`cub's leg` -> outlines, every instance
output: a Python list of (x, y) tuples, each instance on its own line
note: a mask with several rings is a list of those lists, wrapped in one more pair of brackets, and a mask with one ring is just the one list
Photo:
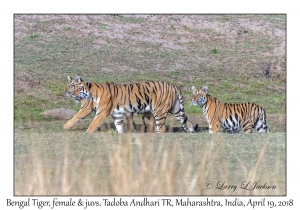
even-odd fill
[(81, 107), (78, 113), (64, 125), (64, 129), (68, 129), (72, 128), (77, 121), (84, 118), (90, 114), (93, 110), (93, 101), (87, 100), (83, 100), (81, 104)]
[(244, 133), (252, 133), (252, 126), (251, 128), (247, 128), (247, 130), (244, 130)]
[(213, 122), (209, 124), (209, 133), (215, 134), (216, 133), (220, 132), (220, 128), (221, 124), (218, 122)]
[(255, 128), (259, 133), (264, 132), (270, 133), (270, 130), (266, 124), (266, 114), (264, 110), (261, 115), (260, 115), (258, 120), (257, 121), (255, 125)]
[(266, 126), (266, 122), (265, 122), (258, 120), (257, 124), (255, 126), (255, 130), (256, 128), (257, 132), (261, 133), (264, 132), (270, 133), (270, 131), (267, 125)]
[(254, 123), (250, 122), (247, 122), (243, 124), (243, 132), (246, 133), (252, 133), (252, 130), (254, 126)]

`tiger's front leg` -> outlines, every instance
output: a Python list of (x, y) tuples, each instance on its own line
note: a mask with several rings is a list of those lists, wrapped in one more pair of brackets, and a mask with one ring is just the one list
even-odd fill
[(209, 133), (215, 134), (216, 133), (220, 132), (220, 123), (215, 122), (211, 122), (213, 123), (209, 124)]
[(88, 128), (86, 132), (88, 133), (92, 133), (104, 123), (110, 115), (110, 113), (111, 112), (107, 111), (102, 110), (102, 111), (97, 112), (95, 117), (94, 119)]
[[(155, 130), (155, 125), (154, 127), (155, 123), (155, 119), (152, 113), (150, 112), (144, 112), (146, 113), (142, 113), (142, 118), (143, 124), (145, 127), (146, 125), (148, 129), (146, 130), (153, 131)], [(149, 122), (147, 123), (149, 123), (148, 127), (145, 121), (145, 118), (147, 118)]]
[(93, 109), (92, 104), (92, 102), (87, 100), (83, 100), (85, 101), (82, 101), (81, 107), (78, 113), (71, 119), (65, 124), (63, 125), (64, 129), (69, 129), (73, 127), (75, 123), (81, 119), (85, 118), (87, 116), (91, 113)]
[[(136, 125), (133, 119), (133, 117), (134, 113), (132, 113), (124, 115), (126, 119), (127, 125), (128, 123), (127, 129), (128, 127), (131, 132), (133, 130), (136, 131)], [(116, 122), (115, 120), (115, 125), (118, 131), (118, 129), (116, 123), (119, 124), (122, 122), (120, 121), (121, 122)], [(122, 123), (123, 125), (123, 122)]]

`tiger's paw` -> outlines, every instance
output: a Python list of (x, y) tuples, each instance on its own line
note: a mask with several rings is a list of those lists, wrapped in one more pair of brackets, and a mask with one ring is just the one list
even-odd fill
[(66, 129), (70, 129), (72, 126), (71, 122), (70, 124), (69, 121), (65, 124), (64, 124), (63, 128)]
[(86, 130), (86, 133), (93, 133), (93, 130), (89, 128)]

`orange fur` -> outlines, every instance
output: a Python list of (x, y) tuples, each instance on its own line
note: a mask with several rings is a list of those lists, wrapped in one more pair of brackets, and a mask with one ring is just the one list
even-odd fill
[[(64, 129), (69, 129), (73, 127), (78, 120), (83, 119), (94, 111), (95, 113), (96, 111), (97, 103), (91, 100), (84, 100), (86, 99), (79, 101), (76, 102), (80, 103), (81, 101), (81, 107), (78, 113), (64, 125)], [(65, 92), (67, 96), (71, 96), (75, 98), (74, 91), (75, 93), (75, 85), (79, 82), (77, 82), (79, 78), (76, 78), (74, 81), (71, 77), (68, 76), (69, 83), (66, 85)], [(153, 116), (150, 111), (142, 114), (143, 115), (142, 117), (143, 123), (146, 127), (145, 118), (147, 118), (150, 122), (148, 130), (152, 131), (154, 130), (154, 120)], [(135, 123), (133, 119), (133, 114), (131, 114), (125, 116), (127, 123), (129, 123), (130, 127), (136, 129)], [(113, 84), (112, 82), (109, 84)]]
[(124, 115), (127, 115), (133, 113), (145, 113), (151, 111), (155, 119), (155, 130), (158, 132), (165, 132), (165, 122), (168, 112), (173, 113), (176, 119), (180, 120), (185, 131), (190, 132), (194, 132), (191, 122), (187, 118), (184, 112), (182, 95), (179, 89), (175, 86), (166, 82), (146, 82), (123, 84), (117, 84), (105, 82), (101, 83), (79, 81), (77, 87), (74, 92), (78, 101), (86, 99), (96, 103), (96, 115), (93, 121), (87, 130), (89, 133), (94, 132), (97, 128), (101, 126), (106, 119), (111, 115), (115, 120), (115, 124), (119, 133), (123, 131), (119, 123)]
[(191, 88), (193, 92), (193, 97), (192, 101), (193, 105), (199, 105), (202, 109), (204, 115), (209, 125), (209, 133), (216, 133), (223, 129), (227, 132), (232, 133), (240, 132), (251, 133), (254, 127), (258, 132), (270, 132), (270, 131), (266, 124), (266, 114), (264, 108), (256, 104), (252, 103), (234, 104), (222, 103), (216, 98), (208, 94), (208, 91), (205, 85), (202, 89), (198, 90), (194, 87)]

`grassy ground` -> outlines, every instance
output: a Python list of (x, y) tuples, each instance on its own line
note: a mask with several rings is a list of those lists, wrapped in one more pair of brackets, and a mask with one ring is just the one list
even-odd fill
[[(155, 134), (135, 134), (121, 135), (105, 133), (97, 133), (88, 135), (81, 131), (53, 133), (48, 133), (46, 128), (45, 132), (32, 133), (28, 132), (16, 133), (15, 138), (15, 195), (22, 195), (285, 195), (285, 134), (226, 135), (192, 134), (176, 134), (172, 133), (159, 135)], [(275, 186), (275, 189), (261, 189), (247, 190), (241, 188), (243, 182), (250, 182), (248, 189), (257, 181), (260, 185)], [(237, 186), (235, 190), (221, 188), (227, 186)], [(209, 183), (213, 183), (213, 187), (209, 185)]]
[[(14, 84), (15, 156), (15, 194), (203, 194), (285, 194), (285, 143), (286, 121), (286, 58), (285, 45), (286, 15), (82, 15), (15, 15)], [(191, 122), (199, 124), (199, 133), (194, 135), (172, 133), (182, 131), (180, 124), (174, 121), (172, 116), (167, 117), (168, 133), (157, 136), (152, 134), (140, 134), (120, 141), (110, 118), (95, 135), (86, 135), (84, 132), (93, 119), (92, 115), (81, 121), (69, 131), (62, 130), (64, 122), (44, 118), (39, 114), (45, 110), (64, 107), (78, 110), (79, 106), (73, 99), (63, 96), (68, 74), (72, 77), (80, 75), (87, 81), (113, 81), (117, 83), (153, 80), (157, 81), (162, 80), (175, 84), (181, 88), (185, 99), (185, 111)], [(206, 134), (208, 126), (200, 108), (191, 105), (191, 92), (187, 89), (193, 85), (199, 88), (204, 85), (208, 86), (210, 94), (225, 102), (235, 103), (254, 102), (266, 108), (268, 125), (274, 135), (223, 135), (223, 137), (212, 137)], [(257, 175), (261, 181), (269, 182), (278, 186), (275, 191), (225, 191), (204, 189), (204, 185), (207, 181), (228, 180), (235, 184), (254, 176), (255, 166)], [(127, 156), (121, 156), (117, 151), (125, 140), (129, 156), (136, 156), (136, 162), (128, 162), (133, 168), (120, 168), (114, 164), (127, 160)], [(165, 167), (152, 171), (157, 161), (162, 161), (164, 153), (176, 155), (171, 159), (166, 159), (166, 164), (172, 168)], [(94, 189), (87, 181), (80, 189), (78, 181), (86, 176), (92, 181), (102, 180)], [(138, 125), (138, 132), (142, 129), (140, 115), (134, 118)], [(115, 176), (118, 184), (114, 187), (108, 176)], [(138, 137), (143, 144), (131, 150)], [(133, 188), (126, 192), (126, 183), (133, 183)], [(55, 181), (56, 185), (61, 186), (50, 190), (51, 181)], [(87, 173), (77, 172), (79, 163)], [(161, 153), (157, 153), (159, 146), (157, 138), (162, 142)], [(156, 185), (169, 187), (154, 191)], [(136, 174), (121, 178), (126, 172)], [(146, 153), (140, 153), (146, 148), (152, 148)], [(171, 178), (163, 177), (167, 170)], [(142, 154), (150, 155), (146, 161)], [(66, 169), (64, 178), (59, 176)], [(146, 184), (145, 188), (137, 188), (142, 184)], [(148, 167), (144, 169), (143, 160)], [(185, 175), (181, 172), (191, 170)], [(177, 178), (172, 178), (175, 172)]]
[[(188, 105), (191, 99), (191, 94), (188, 88), (193, 85), (197, 87), (208, 86), (210, 93), (222, 101), (235, 103), (252, 102), (257, 103), (266, 108), (268, 114), (285, 114), (286, 85), (285, 25), (284, 16), (270, 15), (197, 15), (185, 16), (181, 15), (127, 16), (116, 16), (104, 15), (100, 16), (36, 15), (15, 15), (15, 121), (24, 120), (44, 120), (38, 113), (47, 109), (62, 107), (76, 108), (72, 100), (64, 100), (64, 89), (68, 75), (72, 76), (81, 75), (85, 80), (94, 81), (104, 81), (125, 82), (147, 80), (161, 80), (168, 81), (181, 87)], [(200, 110), (187, 105), (186, 112), (201, 114)], [(266, 77), (264, 72), (270, 69), (270, 78)]]

